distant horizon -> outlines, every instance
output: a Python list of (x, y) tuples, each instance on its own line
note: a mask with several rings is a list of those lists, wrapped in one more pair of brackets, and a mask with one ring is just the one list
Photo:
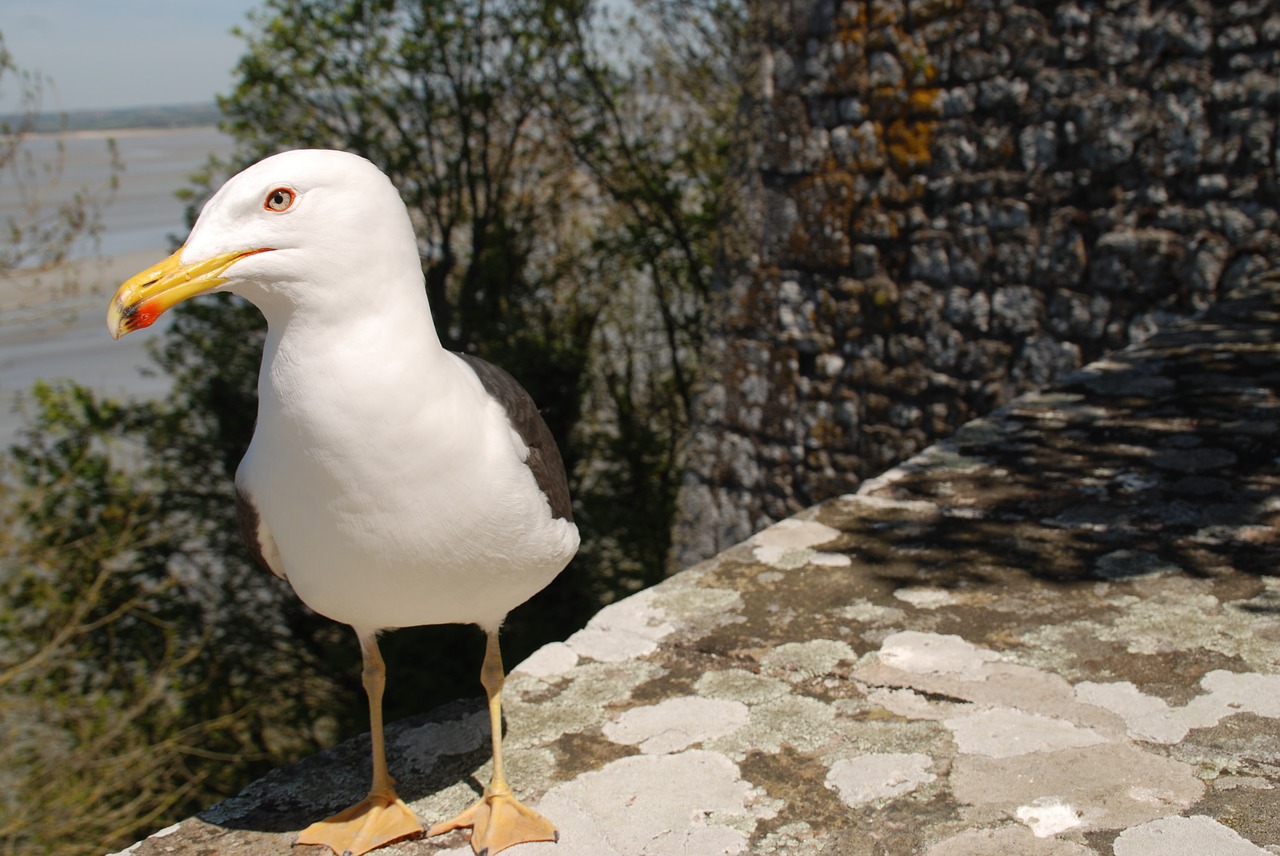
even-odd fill
[(217, 109), (217, 103), (216, 99), (204, 101), (195, 101), (173, 102), (116, 107), (67, 109), (62, 111), (42, 111), (39, 117), (62, 115), (100, 114), (160, 110), (207, 109)]
[[(106, 108), (87, 108), (59, 111), (42, 111), (35, 116), (33, 133), (48, 133), (136, 128), (188, 127), (201, 124), (216, 124), (221, 118), (221, 112), (215, 100), (199, 102), (173, 103), (130, 107)], [(22, 114), (11, 113), (0, 116), (0, 122), (13, 127), (26, 117)]]
[[(262, 0), (223, 0), (217, 3), (165, 2), (161, 0), (131, 0), (125, 3), (85, 3), (81, 0), (10, 0), (0, 32), (14, 65), (40, 79), (44, 105), (56, 113), (64, 111), (135, 109), (141, 106), (206, 102), (234, 90), (237, 64), (248, 49), (245, 39), (232, 31), (238, 28), (251, 32), (256, 28), (247, 16), (252, 10), (264, 11)], [(11, 92), (0, 103), (5, 112), (20, 108)]]

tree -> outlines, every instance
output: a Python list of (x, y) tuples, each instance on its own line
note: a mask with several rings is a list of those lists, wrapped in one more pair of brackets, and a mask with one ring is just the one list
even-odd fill
[(603, 11), (576, 19), (571, 50), (555, 71), (552, 116), (574, 159), (609, 203), (609, 225), (596, 236), (598, 258), (611, 261), (612, 298), (599, 325), (609, 332), (593, 356), (593, 381), (583, 408), (599, 418), (582, 429), (583, 458), (594, 462), (591, 482), (582, 492), (582, 505), (599, 536), (584, 543), (584, 557), (610, 567), (627, 589), (656, 583), (666, 571), (676, 493), (685, 467), (682, 455), (705, 332), (704, 307), (711, 294), (721, 223), (732, 214), (726, 188), (737, 119), (744, 94), (745, 5), (727, 0), (639, 0), (620, 21)]
[[(4, 239), (0, 244), (0, 276), (7, 276), (21, 269), (51, 268), (65, 261), (72, 250), (96, 239), (101, 229), (101, 213), (111, 195), (94, 194), (81, 187), (60, 204), (50, 204), (50, 196), (61, 186), (65, 162), (63, 144), (58, 140), (54, 159), (36, 160), (28, 143), (43, 114), (45, 92), (52, 84), (39, 74), (17, 67), (0, 34), (0, 97), (8, 100), (6, 117), (0, 120), (0, 182), (18, 205), (3, 219)], [(111, 185), (113, 190), (121, 168), (114, 142), (109, 140), (106, 145), (112, 162)], [(60, 127), (65, 127), (65, 117), (60, 117)]]
[[(228, 793), (252, 770), (328, 741), (312, 732), (313, 712), (297, 714), (298, 706), (317, 704), (323, 721), (330, 687), (318, 679), (303, 684), (301, 696), (283, 688), (289, 662), (273, 655), (285, 637), (275, 610), (265, 608), (208, 547), (218, 539), (177, 497), (188, 481), (162, 469), (172, 458), (148, 459), (137, 449), (169, 445), (169, 432), (187, 426), (164, 405), (120, 406), (71, 384), (56, 389), (41, 385), (34, 392), (33, 419), (19, 443), (0, 462), (0, 769), (6, 797), (0, 801), (0, 849), (7, 853), (94, 853), (130, 842), (162, 821), (206, 804), (213, 794)], [(32, 269), (65, 270), (60, 264), (97, 234), (108, 197), (80, 189), (61, 205), (62, 149), (51, 162), (34, 155), (27, 143), (40, 117), (47, 80), (16, 68), (0, 41), (0, 91), (15, 89), (20, 110), (0, 130), (0, 175), (22, 204), (6, 221), (6, 239), (0, 246), (0, 277)], [(253, 628), (253, 633), (230, 632), (232, 615)]]
[(82, 389), (59, 392), (41, 386), (35, 391), (41, 410), (2, 487), (6, 512), (0, 531), (0, 549), (6, 571), (0, 583), (0, 614), (7, 633), (0, 659), (0, 753), (12, 782), (11, 798), (0, 804), (0, 845), (9, 853), (91, 853), (105, 845), (122, 844), (202, 791), (202, 776), (183, 771), (187, 739), (206, 743), (208, 723), (182, 722), (184, 689), (177, 683), (187, 663), (202, 652), (186, 623), (174, 620), (167, 565), (178, 545), (156, 538), (154, 496), (132, 484), (110, 464), (101, 438), (115, 434), (125, 413), (118, 407), (96, 403)]

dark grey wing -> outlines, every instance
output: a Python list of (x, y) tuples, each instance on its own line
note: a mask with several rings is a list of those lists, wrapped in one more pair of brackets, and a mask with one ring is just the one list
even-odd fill
[(256, 561), (281, 579), (288, 580), (281, 565), (277, 547), (269, 531), (262, 522), (259, 512), (251, 497), (237, 485), (235, 491), (235, 505), (241, 535), (250, 553)]
[(571, 501), (564, 464), (553, 436), (528, 392), (506, 371), (477, 357), (459, 352), (458, 356), (475, 372), (487, 392), (503, 406), (512, 425), (530, 451), (525, 464), (532, 470), (537, 484), (549, 501), (553, 517), (573, 522)]

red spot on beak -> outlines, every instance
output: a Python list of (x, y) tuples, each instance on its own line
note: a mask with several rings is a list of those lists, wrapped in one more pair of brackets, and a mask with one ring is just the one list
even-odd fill
[(129, 321), (130, 330), (144, 329), (150, 326), (155, 322), (162, 312), (157, 306), (154, 297), (137, 305), (135, 311), (130, 314)]

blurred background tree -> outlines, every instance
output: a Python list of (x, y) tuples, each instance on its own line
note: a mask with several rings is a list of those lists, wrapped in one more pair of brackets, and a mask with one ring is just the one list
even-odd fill
[[(112, 194), (94, 194), (82, 188), (57, 205), (49, 201), (62, 181), (65, 164), (65, 149), (59, 140), (54, 158), (37, 161), (26, 144), (46, 109), (45, 102), (53, 81), (16, 65), (0, 33), (0, 103), (6, 108), (0, 115), (0, 180), (18, 202), (15, 210), (4, 217), (3, 239), (0, 243), (0, 278), (20, 269), (53, 268), (67, 260), (74, 248), (92, 246), (101, 230), (103, 211)], [(106, 143), (111, 162), (110, 188), (114, 190), (121, 167), (113, 140)], [(65, 116), (60, 116), (61, 128), (66, 128)]]
[[(122, 841), (186, 805), (208, 785), (217, 768), (193, 769), (186, 759), (238, 750), (238, 741), (221, 734), (235, 700), (234, 691), (219, 698), (202, 692), (201, 608), (174, 584), (169, 562), (180, 544), (178, 532), (165, 532), (148, 482), (124, 474), (116, 438), (144, 423), (149, 412), (96, 401), (84, 389), (35, 389), (36, 410), (24, 443), (0, 463), (0, 699), (0, 850), (6, 853), (100, 853), (104, 843)], [(111, 181), (106, 191), (61, 193), (66, 154), (59, 143), (53, 159), (35, 159), (28, 144), (44, 111), (50, 81), (16, 67), (0, 38), (0, 93), (11, 110), (0, 124), (0, 179), (19, 204), (6, 215), (0, 253), (0, 278), (38, 270), (64, 275), (61, 287), (74, 287), (74, 275), (61, 266), (73, 251), (93, 251), (121, 166), (112, 141), (107, 141)]]
[[(228, 162), (212, 160), (183, 192), (192, 214), (228, 175), (274, 150), (322, 146), (358, 151), (389, 173), (417, 226), (426, 287), (444, 344), (505, 366), (533, 393), (565, 454), (584, 543), (580, 554), (556, 583), (510, 616), (503, 639), (510, 663), (578, 628), (604, 604), (662, 579), (712, 269), (738, 101), (744, 10), (734, 3), (643, 0), (627, 7), (576, 0), (424, 0), (268, 0), (239, 34), (246, 43), (234, 90), (219, 103), (237, 152)], [(252, 565), (233, 521), (232, 477), (253, 429), (263, 326), (255, 308), (221, 295), (182, 305), (155, 356), (176, 383), (169, 399), (145, 405), (116, 406), (72, 385), (37, 390), (37, 416), (4, 471), (1, 616), (11, 628), (0, 654), (0, 724), (10, 736), (14, 788), (0, 812), (0, 843), (9, 853), (99, 853), (233, 792), (267, 769), (367, 729), (356, 647), (350, 631), (305, 609), (284, 583)], [(389, 719), (479, 692), (480, 636), (468, 627), (405, 629), (387, 637)], [(51, 819), (75, 807), (85, 822), (70, 826)]]

